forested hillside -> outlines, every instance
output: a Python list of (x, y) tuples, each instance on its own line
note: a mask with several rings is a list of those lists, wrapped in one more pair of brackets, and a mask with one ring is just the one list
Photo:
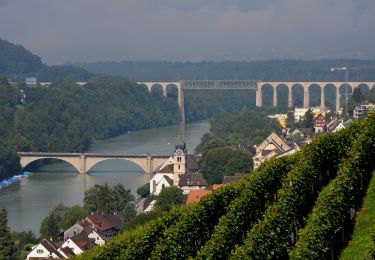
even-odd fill
[(375, 167), (375, 114), (370, 114), (367, 119), (354, 122), (350, 127), (335, 133), (322, 134), (298, 153), (286, 157), (269, 159), (250, 175), (235, 183), (223, 187), (206, 196), (198, 203), (174, 208), (169, 212), (139, 227), (123, 233), (101, 247), (96, 247), (75, 258), (77, 259), (234, 259), (335, 259), (339, 257), (343, 248), (347, 246), (352, 234), (355, 214), (362, 207), (362, 200)]
[(41, 58), (27, 50), (20, 44), (14, 44), (0, 38), (0, 75), (5, 75), (13, 81), (23, 82), (25, 77), (29, 76), (33, 76), (37, 77), (38, 81), (58, 81), (70, 75), (74, 75), (76, 79), (83, 80), (87, 80), (89, 77), (89, 73), (85, 70), (72, 65), (67, 65), (49, 66), (43, 63)]
[(375, 81), (375, 60), (353, 60), (331, 59), (323, 59), (321, 60), (279, 60), (257, 61), (242, 62), (238, 61), (208, 62), (169, 62), (165, 61), (161, 62), (134, 61), (112, 62), (81, 63), (76, 65), (82, 67), (90, 72), (124, 76), (136, 80), (165, 81), (203, 79), (248, 79), (268, 81), (344, 81), (344, 71), (331, 72), (329, 68), (348, 66), (352, 69), (349, 74), (349, 80)]
[[(0, 131), (2, 144), (1, 151), (1, 164), (0, 179), (18, 173), (14, 168), (7, 168), (8, 162), (16, 168), (17, 162), (14, 157), (9, 158), (8, 154), (17, 151), (55, 151), (78, 152), (86, 150), (94, 139), (107, 138), (127, 131), (168, 125), (178, 123), (177, 105), (175, 100), (155, 95), (150, 95), (146, 90), (123, 79), (117, 78), (99, 77), (83, 87), (75, 85), (75, 80), (68, 78), (49, 88), (20, 86), (18, 88), (10, 86), (4, 77), (0, 85), (1, 90), (0, 103)], [(19, 102), (19, 88), (24, 90), (26, 96), (24, 105)]]

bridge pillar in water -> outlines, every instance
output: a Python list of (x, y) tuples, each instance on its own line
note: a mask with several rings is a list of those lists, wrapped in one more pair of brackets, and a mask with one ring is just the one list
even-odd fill
[(167, 86), (165, 85), (166, 86), (162, 86), (162, 92), (164, 97), (167, 97)]
[(153, 172), (153, 159), (151, 155), (147, 155), (147, 172), (145, 173), (150, 174), (154, 173)]
[(86, 165), (86, 158), (85, 154), (81, 153), (80, 157), (80, 161), (79, 172), (81, 174), (87, 174)]

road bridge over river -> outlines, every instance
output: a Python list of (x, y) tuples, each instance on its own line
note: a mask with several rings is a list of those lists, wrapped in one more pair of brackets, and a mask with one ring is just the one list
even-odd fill
[(31, 163), (38, 160), (45, 159), (56, 159), (64, 161), (70, 164), (80, 173), (84, 174), (88, 173), (90, 169), (99, 163), (106, 160), (117, 159), (130, 161), (138, 165), (147, 174), (151, 174), (165, 162), (170, 156), (168, 155), (158, 155), (144, 154), (138, 155), (132, 154), (128, 155), (122, 154), (100, 153), (56, 153), (34, 152), (18, 152), (20, 159), (20, 163), (22, 168), (24, 168)]

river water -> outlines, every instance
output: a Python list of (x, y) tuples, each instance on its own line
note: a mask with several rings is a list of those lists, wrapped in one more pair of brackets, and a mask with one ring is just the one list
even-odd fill
[[(139, 186), (149, 181), (149, 176), (142, 172), (141, 168), (131, 162), (123, 160), (108, 160), (95, 165), (89, 174), (85, 175), (78, 174), (73, 167), (64, 162), (45, 165), (28, 177), (18, 182), (0, 190), (0, 207), (5, 207), (8, 212), (8, 222), (12, 230), (19, 231), (31, 230), (38, 235), (41, 221), (45, 217), (54, 206), (61, 202), (68, 206), (82, 203), (84, 191), (96, 184), (102, 184), (107, 183), (111, 186), (121, 182), (126, 188), (130, 188), (134, 194)], [(159, 128), (137, 131), (122, 135), (109, 139), (95, 142), (89, 150), (89, 152), (106, 152), (126, 154), (142, 154), (146, 153), (155, 154), (171, 154), (174, 149), (174, 145), (177, 141), (178, 125)], [(200, 139), (209, 129), (209, 122), (205, 121), (186, 125), (185, 140), (189, 152), (193, 152), (195, 147), (200, 143)]]

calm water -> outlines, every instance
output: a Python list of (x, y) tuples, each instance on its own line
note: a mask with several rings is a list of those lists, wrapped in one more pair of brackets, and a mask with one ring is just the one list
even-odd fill
[[(39, 171), (15, 184), (9, 186), (0, 190), (0, 207), (4, 206), (8, 212), (9, 225), (15, 231), (32, 230), (35, 234), (39, 234), (40, 223), (43, 218), (47, 216), (50, 209), (61, 202), (68, 206), (76, 204), (82, 204), (83, 195), (85, 190), (96, 184), (104, 184), (106, 181), (110, 186), (121, 182), (126, 188), (130, 188), (134, 194), (137, 188), (148, 181), (149, 177), (136, 165), (130, 162), (122, 160), (109, 160), (100, 163), (94, 167), (89, 175), (81, 175), (76, 172), (73, 167), (63, 162), (46, 165), (40, 168)], [(178, 126), (171, 126), (133, 132), (93, 144), (88, 152), (105, 152), (129, 154), (141, 154), (145, 153), (156, 154), (169, 154), (173, 151), (174, 145), (177, 141)], [(198, 122), (200, 123), (190, 124), (186, 126), (185, 140), (189, 151), (192, 152), (199, 143), (203, 134), (209, 130), (209, 122)]]

